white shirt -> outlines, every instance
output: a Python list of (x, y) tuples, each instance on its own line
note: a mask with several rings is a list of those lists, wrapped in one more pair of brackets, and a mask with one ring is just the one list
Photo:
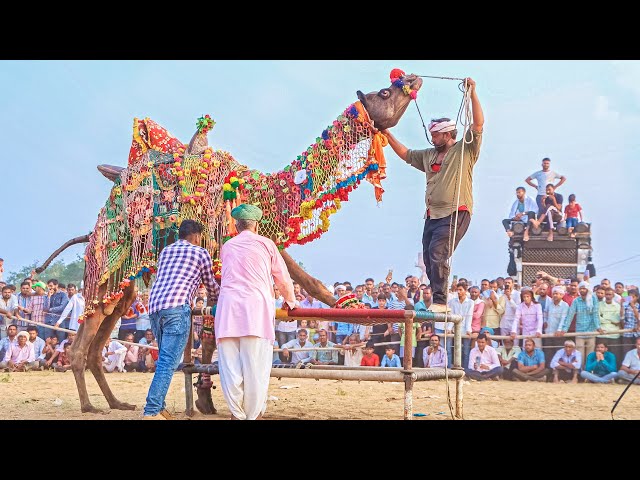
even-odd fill
[(55, 325), (58, 326), (65, 320), (68, 315), (70, 315), (69, 329), (76, 331), (79, 329), (79, 325), (78, 320), (79, 316), (84, 312), (85, 306), (85, 300), (80, 293), (75, 293), (71, 298), (62, 312), (60, 316)]
[[(299, 339), (295, 339), (287, 342), (281, 346), (281, 349), (296, 349), (301, 348), (310, 350), (309, 352), (303, 351), (290, 352), (291, 363), (296, 364), (300, 362), (306, 363), (310, 360), (311, 350), (315, 347), (308, 339), (302, 347), (300, 344)], [(295, 324), (297, 322), (291, 322)]]
[(625, 366), (633, 370), (640, 370), (640, 359), (638, 355), (638, 351), (635, 347), (632, 351), (627, 352), (622, 363)]
[[(524, 212), (521, 213), (532, 211), (538, 214), (538, 208), (537, 203), (533, 199), (528, 196), (525, 196), (524, 202)], [(518, 212), (518, 206), (520, 202), (517, 198), (512, 205), (509, 215), (508, 219), (513, 219)], [(520, 221), (524, 222), (528, 222), (528, 216), (524, 214)]]
[(545, 172), (542, 170), (540, 170), (529, 176), (537, 181), (537, 186), (538, 190), (537, 195), (546, 195), (546, 187), (549, 183), (553, 183), (554, 179), (560, 179), (561, 175), (551, 170)]
[(556, 352), (550, 363), (550, 368), (554, 369), (558, 367), (560, 360), (566, 363), (571, 363), (575, 368), (580, 369), (582, 362), (582, 354), (580, 350), (574, 349), (573, 353), (569, 357), (566, 353), (566, 350), (563, 348)]
[(127, 349), (127, 348), (118, 342), (116, 341), (111, 341), (108, 346), (109, 347), (103, 347), (102, 354), (103, 358), (108, 358), (107, 353), (125, 354)]
[[(470, 351), (468, 369), (475, 370), (481, 372), (486, 372), (491, 370), (497, 367), (501, 366), (496, 350), (493, 347), (486, 345), (482, 353), (478, 347), (476, 347)], [(480, 365), (485, 365), (489, 366), (489, 370), (479, 370)], [(478, 364), (478, 369), (474, 369), (474, 363), (476, 363), (476, 357), (480, 357)]]
[[(463, 317), (462, 328), (463, 335), (471, 331), (471, 327), (474, 307), (474, 303), (468, 296), (462, 303), (457, 296), (448, 302), (452, 314), (460, 315)], [(435, 322), (435, 328), (443, 329), (444, 322)], [(448, 329), (452, 328), (453, 323), (448, 322), (451, 327), (447, 326)], [(439, 323), (442, 326), (438, 326)]]

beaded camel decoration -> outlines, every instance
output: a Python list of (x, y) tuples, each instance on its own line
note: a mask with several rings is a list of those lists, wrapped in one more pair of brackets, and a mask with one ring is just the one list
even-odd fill
[[(89, 400), (84, 377), (86, 366), (91, 370), (111, 409), (134, 410), (135, 406), (119, 401), (108, 386), (102, 367), (102, 349), (118, 319), (128, 311), (135, 300), (138, 284), (150, 285), (161, 249), (176, 240), (179, 226), (183, 219), (195, 219), (204, 226), (202, 246), (210, 252), (214, 263), (214, 275), (220, 276), (219, 252), (223, 243), (237, 233), (229, 211), (239, 203), (253, 203), (265, 212), (258, 232), (276, 242), (293, 279), (313, 296), (333, 307), (335, 300), (322, 283), (305, 272), (286, 252), (287, 246), (306, 244), (318, 238), (329, 229), (331, 215), (337, 212), (364, 178), (373, 184), (377, 201), (381, 201), (386, 167), (383, 151), (387, 139), (379, 131), (395, 126), (422, 85), (422, 79), (395, 69), (391, 73), (391, 86), (368, 94), (357, 91), (358, 101), (346, 108), (301, 155), (279, 171), (267, 175), (238, 163), (229, 152), (214, 149), (208, 145), (207, 135), (216, 123), (207, 115), (198, 119), (196, 132), (188, 144), (184, 144), (159, 125), (149, 119), (134, 119), (133, 136), (127, 168), (104, 165), (97, 167), (114, 185), (91, 234), (70, 240), (53, 254), (37, 271), (42, 271), (62, 250), (75, 243), (87, 242), (84, 277), (86, 309), (71, 351), (72, 366), (79, 394), (82, 412), (100, 412)], [(202, 413), (215, 413), (209, 390), (204, 393), (198, 388), (199, 400), (196, 404)], [(212, 341), (203, 344), (203, 361), (210, 360), (215, 346)]]

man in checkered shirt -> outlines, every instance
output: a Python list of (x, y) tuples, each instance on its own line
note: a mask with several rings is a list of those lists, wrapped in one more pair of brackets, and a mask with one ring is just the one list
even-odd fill
[(204, 283), (210, 297), (218, 296), (219, 288), (213, 276), (211, 258), (207, 250), (200, 246), (203, 227), (195, 220), (185, 220), (180, 224), (178, 241), (164, 248), (159, 257), (156, 278), (150, 293), (149, 310), (151, 327), (159, 347), (159, 357), (156, 363), (156, 370), (147, 396), (143, 419), (164, 419), (170, 417), (166, 409), (165, 398), (174, 372), (178, 365), (187, 343), (191, 324), (191, 314), (190, 303), (197, 288)]

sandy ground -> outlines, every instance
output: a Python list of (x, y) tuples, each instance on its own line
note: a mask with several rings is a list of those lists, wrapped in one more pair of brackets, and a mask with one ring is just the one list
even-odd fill
[[(0, 373), (0, 419), (112, 419), (116, 420), (139, 419), (152, 375), (140, 373), (112, 373), (106, 375), (116, 397), (123, 401), (137, 405), (136, 411), (110, 411), (91, 373), (86, 374), (89, 395), (94, 407), (106, 409), (107, 414), (81, 414), (73, 373), (42, 372)], [(610, 419), (610, 410), (623, 389), (624, 385), (567, 384), (499, 382), (471, 382), (464, 385), (464, 419)], [(388, 383), (298, 379), (272, 379), (269, 390), (270, 399), (265, 419), (403, 419), (403, 383)], [(416, 420), (442, 420), (451, 418), (447, 404), (446, 381), (417, 382), (414, 391), (414, 413), (428, 414)], [(167, 408), (180, 419), (185, 419), (184, 374), (178, 373), (174, 376), (167, 398)], [(640, 388), (634, 385), (624, 397), (615, 412), (616, 419), (640, 419)], [(214, 377), (213, 400), (219, 412), (216, 416), (203, 416), (197, 410), (193, 420), (228, 419), (230, 415), (220, 390), (218, 378)], [(452, 399), (454, 403), (455, 382), (450, 382)]]

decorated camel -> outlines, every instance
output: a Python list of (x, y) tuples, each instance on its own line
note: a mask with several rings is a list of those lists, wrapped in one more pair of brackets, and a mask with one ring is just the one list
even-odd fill
[[(111, 409), (135, 409), (134, 405), (119, 401), (108, 386), (102, 367), (102, 350), (118, 319), (128, 312), (136, 297), (137, 285), (150, 285), (161, 249), (176, 240), (179, 225), (183, 219), (195, 219), (204, 226), (202, 246), (209, 251), (214, 261), (214, 274), (220, 279), (219, 248), (237, 233), (229, 211), (239, 203), (250, 203), (260, 207), (264, 213), (258, 232), (272, 239), (279, 248), (293, 279), (314, 297), (331, 306), (336, 301), (320, 281), (307, 274), (284, 250), (292, 244), (303, 245), (316, 239), (329, 229), (331, 215), (337, 212), (364, 178), (373, 184), (377, 202), (382, 199), (386, 165), (383, 154), (386, 139), (379, 131), (395, 126), (422, 85), (422, 79), (396, 69), (391, 72), (391, 86), (368, 94), (357, 91), (358, 101), (346, 108), (305, 151), (280, 171), (268, 174), (250, 169), (239, 163), (227, 152), (214, 149), (208, 145), (207, 134), (215, 123), (207, 116), (199, 118), (196, 132), (188, 144), (184, 144), (151, 119), (134, 119), (133, 137), (127, 168), (104, 165), (98, 167), (102, 174), (114, 183), (108, 199), (100, 212), (93, 233), (72, 239), (55, 252), (39, 270), (43, 270), (56, 255), (74, 243), (87, 242), (84, 277), (86, 309), (71, 351), (72, 366), (79, 394), (82, 412), (100, 412), (90, 402), (85, 383), (85, 367), (91, 370)], [(209, 390), (198, 388), (199, 400), (196, 404), (203, 413), (215, 413)], [(215, 347), (212, 340), (203, 344), (203, 361), (210, 360)]]

